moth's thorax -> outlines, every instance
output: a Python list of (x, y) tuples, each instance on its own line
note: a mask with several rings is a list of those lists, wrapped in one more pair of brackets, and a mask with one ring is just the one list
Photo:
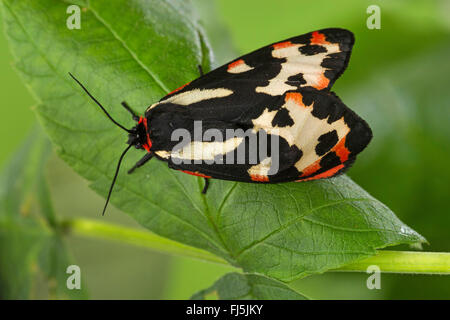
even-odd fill
[(178, 137), (176, 140), (173, 136), (177, 134), (177, 129), (185, 129), (189, 130), (193, 125), (193, 119), (189, 118), (189, 113), (185, 106), (182, 106), (169, 103), (158, 103), (157, 105), (146, 111), (145, 116), (147, 122), (149, 138), (151, 140), (153, 151), (162, 150), (170, 150), (174, 145), (178, 143)]

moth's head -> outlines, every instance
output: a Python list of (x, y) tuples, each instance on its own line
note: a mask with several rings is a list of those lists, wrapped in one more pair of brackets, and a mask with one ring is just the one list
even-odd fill
[(128, 139), (127, 143), (134, 146), (137, 149), (146, 149), (149, 153), (152, 145), (152, 144), (148, 134), (147, 121), (148, 120), (144, 117), (140, 117), (138, 122), (137, 122), (136, 126), (131, 129), (128, 135)]

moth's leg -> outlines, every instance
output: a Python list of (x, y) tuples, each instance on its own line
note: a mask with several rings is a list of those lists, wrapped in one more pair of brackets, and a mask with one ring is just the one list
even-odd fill
[(202, 189), (202, 194), (206, 194), (207, 190), (209, 186), (209, 180), (208, 178), (204, 178), (205, 183), (204, 186), (203, 191)]
[(138, 121), (139, 121), (140, 117), (135, 113), (125, 101), (124, 101), (121, 103), (124, 108), (132, 115), (133, 120)]
[(150, 160), (154, 155), (153, 152), (148, 152), (150, 153), (147, 153), (129, 170), (128, 169), (128, 174), (131, 174), (135, 169), (140, 167)]
[(203, 70), (201, 65), (199, 65), (197, 66), (200, 74), (202, 77), (204, 75)]

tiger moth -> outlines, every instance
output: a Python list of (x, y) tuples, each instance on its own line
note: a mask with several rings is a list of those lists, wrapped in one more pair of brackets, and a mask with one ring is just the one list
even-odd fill
[[(240, 57), (206, 74), (199, 68), (201, 76), (166, 95), (160, 101), (149, 106), (143, 116), (137, 116), (125, 102), (121, 103), (132, 115), (137, 124), (132, 129), (127, 129), (115, 121), (102, 106), (72, 74), (73, 78), (102, 109), (113, 122), (128, 133), (128, 147), (121, 155), (107, 200), (107, 205), (124, 155), (132, 146), (145, 151), (145, 155), (130, 169), (129, 174), (154, 157), (167, 163), (169, 168), (205, 178), (204, 194), (208, 186), (209, 178), (255, 183), (276, 183), (313, 180), (333, 177), (346, 171), (355, 160), (357, 155), (367, 146), (372, 137), (371, 129), (366, 122), (344, 104), (330, 89), (348, 65), (354, 41), (353, 33), (345, 29), (331, 28), (312, 32), (271, 44)], [(173, 137), (176, 130), (190, 133), (190, 140), (181, 142)], [(201, 123), (202, 132), (215, 132), (208, 139), (194, 132), (196, 123)], [(230, 136), (229, 132), (239, 133)]]

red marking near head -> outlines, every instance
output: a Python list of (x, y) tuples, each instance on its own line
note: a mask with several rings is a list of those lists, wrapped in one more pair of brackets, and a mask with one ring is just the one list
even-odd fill
[(297, 105), (302, 107), (306, 107), (303, 103), (302, 99), (303, 97), (301, 93), (295, 92), (287, 92), (285, 98), (285, 102), (287, 102), (289, 100), (293, 100)]
[(286, 41), (284, 42), (277, 43), (271, 46), (276, 50), (290, 47), (296, 45), (294, 44), (290, 41)]
[(257, 175), (250, 175), (251, 180), (254, 181), (263, 182), (267, 182), (269, 181), (269, 177), (265, 175), (261, 175), (255, 174)]
[(329, 84), (330, 80), (323, 75), (325, 74), (321, 74), (319, 77), (317, 84), (313, 86), (315, 88), (319, 90), (326, 88)]
[(331, 151), (334, 151), (341, 161), (343, 163), (348, 160), (350, 152), (345, 145), (346, 137), (345, 137), (339, 141)]
[(228, 65), (228, 69), (227, 70), (229, 71), (239, 66), (240, 65), (245, 63), (243, 59), (240, 59), (236, 61), (231, 63)]
[(211, 178), (211, 176), (209, 176), (202, 174), (198, 172), (194, 172), (185, 170), (179, 170), (181, 171), (188, 174), (201, 177), (206, 178)]
[(178, 91), (179, 91), (185, 87), (189, 84), (191, 83), (189, 82), (180, 87), (174, 90), (168, 94), (166, 95), (170, 95)]
[(309, 181), (314, 180), (331, 177), (337, 173), (339, 171), (345, 167), (343, 166), (345, 165), (341, 164), (328, 170), (315, 176), (305, 179), (301, 180), (297, 180), (297, 182), (302, 181)]
[(147, 119), (144, 117), (140, 117), (138, 124), (143, 123), (144, 125), (147, 137), (147, 143), (143, 145), (144, 149), (150, 152), (150, 149), (152, 145), (152, 143), (149, 137), (147, 122)]
[(325, 36), (325, 35), (317, 31), (316, 31), (312, 33), (312, 36), (310, 42), (311, 45), (315, 45), (330, 44), (330, 42), (326, 41)]

